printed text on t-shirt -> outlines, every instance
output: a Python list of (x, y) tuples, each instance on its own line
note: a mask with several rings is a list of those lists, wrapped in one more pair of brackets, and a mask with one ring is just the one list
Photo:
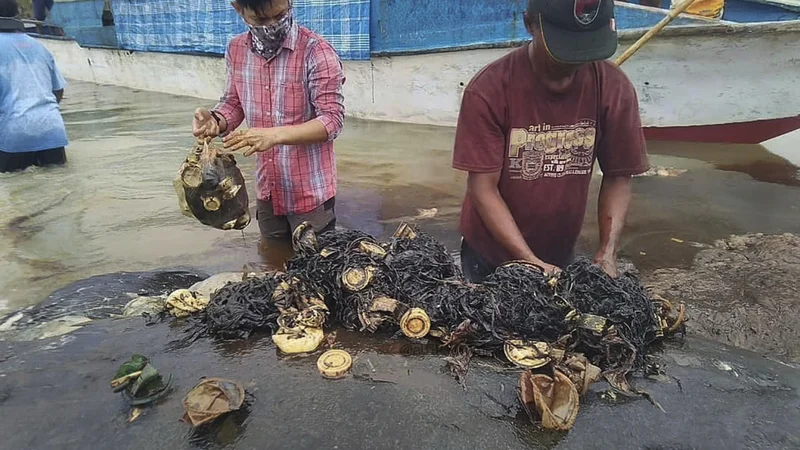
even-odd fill
[(544, 177), (549, 178), (558, 178), (570, 175), (590, 175), (593, 166), (596, 137), (596, 121), (589, 119), (584, 119), (573, 125), (555, 125), (543, 124), (533, 125), (527, 128), (512, 128), (509, 136), (508, 171), (510, 179), (519, 179), (530, 181)]

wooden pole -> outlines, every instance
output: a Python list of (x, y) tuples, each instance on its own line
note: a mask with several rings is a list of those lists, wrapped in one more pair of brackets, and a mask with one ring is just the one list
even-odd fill
[(679, 15), (685, 11), (695, 0), (685, 0), (670, 10), (666, 17), (665, 17), (651, 29), (640, 38), (615, 60), (617, 65), (621, 65), (626, 61), (666, 26)]

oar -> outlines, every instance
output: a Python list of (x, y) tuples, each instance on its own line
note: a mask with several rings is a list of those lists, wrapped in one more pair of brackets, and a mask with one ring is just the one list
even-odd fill
[(685, 0), (670, 10), (668, 14), (658, 23), (640, 38), (621, 55), (616, 60), (616, 64), (621, 65), (626, 61), (658, 33), (667, 25), (679, 15), (685, 11), (695, 0)]

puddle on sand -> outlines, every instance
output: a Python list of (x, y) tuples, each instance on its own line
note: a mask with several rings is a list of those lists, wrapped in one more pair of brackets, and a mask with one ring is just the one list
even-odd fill
[[(0, 175), (0, 308), (7, 310), (35, 304), (57, 288), (92, 275), (121, 271), (142, 271), (161, 267), (190, 266), (210, 273), (241, 270), (243, 263), (262, 259), (277, 267), (289, 252), (284, 249), (258, 250), (258, 224), (254, 221), (243, 233), (212, 230), (180, 214), (171, 182), (192, 141), (188, 128), (192, 110), (206, 101), (72, 81), (62, 107), (70, 138), (67, 166)], [(752, 147), (652, 142), (650, 148), (654, 165), (690, 169), (679, 177), (651, 177), (635, 179), (635, 193), (621, 251), (644, 269), (673, 265), (688, 265), (697, 249), (671, 241), (673, 237), (689, 242), (709, 242), (736, 232), (800, 232), (800, 188), (777, 183), (795, 168), (758, 146)], [(459, 248), (458, 217), (465, 186), (465, 175), (450, 168), (454, 129), (349, 120), (336, 145), (339, 179), (337, 210), (339, 226), (359, 229), (384, 238), (392, 233), (400, 220), (417, 216), (420, 209), (438, 208), (435, 217), (419, 221), (422, 226), (452, 250)], [(595, 197), (600, 179), (595, 177), (580, 248), (591, 253), (597, 242)], [(252, 158), (238, 158), (253, 194), (254, 162)], [(770, 169), (748, 170), (756, 161), (768, 161)], [(726, 166), (751, 175), (716, 169)]]
[[(769, 152), (766, 147), (760, 145), (693, 143), (669, 142), (652, 141), (648, 143), (648, 150), (655, 154), (697, 159), (709, 163), (719, 170), (742, 173), (751, 177), (755, 180), (770, 183), (774, 183), (789, 186), (800, 186), (800, 173), (798, 167), (794, 165), (779, 155)], [(800, 148), (800, 134), (792, 134), (784, 138), (794, 140), (797, 148)], [(702, 151), (697, 151), (700, 146)]]

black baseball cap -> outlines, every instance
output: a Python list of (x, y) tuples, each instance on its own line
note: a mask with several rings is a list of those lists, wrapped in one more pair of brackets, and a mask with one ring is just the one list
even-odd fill
[(567, 63), (580, 63), (604, 60), (610, 58), (617, 50), (617, 34), (614, 19), (614, 0), (530, 0), (528, 8), (529, 20), (538, 22), (543, 34), (545, 46), (552, 57), (559, 61)]

